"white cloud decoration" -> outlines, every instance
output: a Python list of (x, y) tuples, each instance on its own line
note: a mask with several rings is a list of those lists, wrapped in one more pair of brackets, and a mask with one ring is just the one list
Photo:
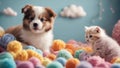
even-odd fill
[(83, 7), (79, 6), (73, 4), (73, 5), (68, 6), (63, 8), (63, 9), (60, 14), (61, 16), (70, 18), (74, 18), (83, 17), (87, 15), (88, 14), (84, 11)]
[(9, 8), (5, 8), (3, 11), (4, 14), (6, 15), (13, 16), (17, 16), (17, 12), (15, 12), (12, 8), (8, 7)]

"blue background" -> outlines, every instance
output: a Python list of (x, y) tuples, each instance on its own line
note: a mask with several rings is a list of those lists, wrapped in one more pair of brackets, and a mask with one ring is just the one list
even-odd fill
[[(22, 22), (23, 14), (21, 12), (21, 8), (23, 7), (27, 4), (37, 5), (41, 6), (50, 7), (56, 12), (57, 16), (55, 23), (54, 30), (54, 38), (57, 39), (63, 39), (61, 40), (67, 41), (71, 39), (75, 39), (75, 40), (84, 42), (84, 26), (98, 25), (105, 29), (108, 34), (110, 35), (112, 34), (112, 30), (114, 25), (118, 20), (119, 18), (120, 20), (120, 0), (101, 0), (101, 1), (103, 5), (104, 12), (102, 14), (102, 18), (104, 19), (100, 20), (97, 18), (99, 18), (100, 6), (99, 7), (100, 0), (0, 0), (0, 11), (1, 13), (3, 9), (9, 7), (13, 8), (18, 14), (16, 17), (7, 16), (2, 14), (0, 14), (0, 24), (2, 27), (6, 29), (7, 28), (11, 26), (21, 24)], [(63, 8), (63, 7), (71, 5), (72, 4), (81, 5), (83, 7), (87, 14), (88, 15), (82, 18), (73, 19), (65, 18), (61, 17), (59, 14)], [(113, 12), (110, 10), (111, 5), (112, 7), (115, 11), (115, 13), (111, 13)], [(94, 23), (93, 21), (94, 19)]]

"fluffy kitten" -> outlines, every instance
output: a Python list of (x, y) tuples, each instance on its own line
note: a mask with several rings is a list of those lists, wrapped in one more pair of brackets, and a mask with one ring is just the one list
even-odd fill
[(120, 46), (119, 45), (115, 40), (108, 36), (102, 28), (98, 26), (92, 26), (88, 27), (85, 27), (85, 31), (86, 35), (85, 34), (86, 38), (86, 41), (91, 44), (94, 51), (93, 55), (98, 55), (103, 58), (107, 61), (111, 61), (112, 59), (112, 58), (116, 57), (120, 57)]

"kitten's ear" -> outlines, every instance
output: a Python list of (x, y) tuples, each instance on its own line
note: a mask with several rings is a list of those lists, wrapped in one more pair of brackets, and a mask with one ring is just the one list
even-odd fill
[(89, 28), (86, 26), (84, 26), (85, 30), (87, 30)]
[(100, 27), (98, 25), (95, 30), (97, 33), (100, 33)]

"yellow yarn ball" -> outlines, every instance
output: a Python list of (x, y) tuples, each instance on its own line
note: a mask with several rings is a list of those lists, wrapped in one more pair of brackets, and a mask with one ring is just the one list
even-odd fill
[(46, 66), (53, 61), (51, 61), (51, 60), (45, 57), (42, 63), (45, 67)]
[(28, 59), (32, 57), (36, 57), (42, 62), (43, 61), (43, 57), (41, 55), (34, 51), (30, 49), (25, 50), (27, 51), (28, 55)]
[(5, 30), (0, 26), (0, 37), (1, 37), (5, 34)]
[(27, 51), (23, 50), (21, 51), (16, 54), (16, 56), (15, 60), (18, 60), (23, 61), (28, 60), (28, 55)]
[(54, 40), (51, 48), (54, 50), (52, 51), (58, 51), (65, 48), (66, 44), (64, 41), (60, 40)]
[(7, 46), (7, 51), (16, 53), (22, 50), (22, 46), (21, 43), (15, 40), (10, 42), (9, 42)]

